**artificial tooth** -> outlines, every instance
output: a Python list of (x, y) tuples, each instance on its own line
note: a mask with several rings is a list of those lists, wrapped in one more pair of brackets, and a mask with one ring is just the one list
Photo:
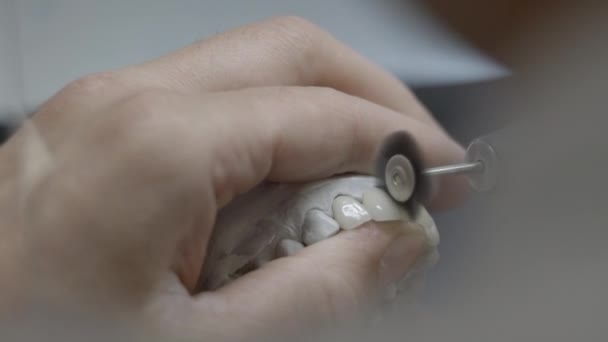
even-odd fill
[(303, 236), (303, 241), (306, 245), (310, 245), (328, 238), (338, 233), (340, 229), (339, 223), (320, 210), (310, 210), (306, 215), (302, 226)]
[(276, 251), (276, 256), (280, 258), (280, 257), (284, 257), (293, 255), (295, 254), (304, 248), (303, 244), (297, 241), (289, 239), (283, 239), (277, 244)]
[(379, 222), (387, 221), (408, 220), (409, 222), (409, 217), (403, 209), (398, 206), (388, 193), (378, 188), (373, 188), (363, 194), (363, 205), (370, 214), (373, 220)]
[(363, 206), (363, 205), (353, 198), (348, 196), (339, 196), (334, 199), (332, 206), (334, 219), (336, 220), (342, 229), (349, 230), (358, 227), (371, 220), (371, 217), (367, 210)]

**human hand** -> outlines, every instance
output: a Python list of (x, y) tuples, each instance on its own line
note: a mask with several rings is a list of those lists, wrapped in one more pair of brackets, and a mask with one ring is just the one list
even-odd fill
[[(218, 291), (192, 294), (201, 269), (218, 210), (263, 181), (303, 182), (347, 172), (371, 173), (376, 147), (387, 134), (397, 130), (408, 130), (419, 144), (427, 166), (461, 161), (463, 153), (399, 81), (345, 47), (313, 25), (296, 18), (280, 18), (218, 35), (156, 60), (144, 64), (85, 77), (72, 83), (42, 106), (32, 119), (0, 151), (0, 166), (3, 248), (0, 278), (13, 280), (13, 291), (5, 291), (5, 300), (14, 304), (34, 296), (57, 299), (62, 305), (88, 306), (109, 311), (116, 310), (155, 324), (162, 330), (192, 338), (223, 338), (256, 337), (279, 327), (287, 330), (327, 323), (368, 302), (382, 285), (378, 273), (382, 258), (395, 243), (399, 244), (398, 262), (387, 273), (403, 274), (423, 250), (423, 238), (396, 228), (397, 223), (366, 223), (362, 228), (348, 231), (308, 248), (296, 257), (280, 259)], [(443, 180), (431, 206), (441, 208), (457, 203), (464, 187), (462, 179)], [(316, 267), (331, 258), (331, 268)]]

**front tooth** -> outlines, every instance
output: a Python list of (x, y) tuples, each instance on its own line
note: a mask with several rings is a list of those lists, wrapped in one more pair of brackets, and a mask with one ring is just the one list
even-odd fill
[(283, 239), (277, 244), (276, 251), (276, 256), (280, 258), (280, 257), (284, 257), (293, 255), (304, 248), (304, 246), (299, 242), (294, 240), (288, 239)]
[(428, 243), (431, 247), (435, 247), (439, 245), (440, 241), (440, 236), (435, 223), (432, 217), (425, 208), (420, 204), (417, 209), (416, 222), (422, 226), (424, 230)]
[(339, 224), (342, 229), (348, 230), (353, 229), (371, 220), (371, 216), (363, 206), (358, 201), (351, 197), (347, 196), (339, 196), (334, 199), (332, 206), (334, 218)]
[(363, 194), (363, 205), (369, 212), (373, 220), (378, 222), (404, 220), (409, 221), (409, 217), (405, 211), (399, 207), (385, 191), (377, 188), (373, 188)]
[(310, 245), (328, 238), (338, 233), (340, 229), (339, 224), (333, 219), (320, 210), (310, 210), (306, 215), (302, 226), (303, 236), (303, 241), (306, 245)]

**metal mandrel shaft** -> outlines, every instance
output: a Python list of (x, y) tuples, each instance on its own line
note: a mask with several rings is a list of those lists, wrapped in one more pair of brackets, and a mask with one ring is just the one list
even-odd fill
[(469, 145), (466, 152), (466, 162), (458, 164), (449, 165), (430, 168), (422, 171), (422, 175), (429, 176), (458, 175), (466, 175), (472, 188), (480, 192), (490, 191), (495, 187), (497, 179), (498, 167), (498, 161), (494, 147), (482, 139), (475, 139)]
[(462, 163), (429, 168), (425, 170), (422, 166), (422, 159), (414, 140), (405, 132), (400, 131), (391, 135), (383, 142), (376, 165), (376, 173), (392, 198), (397, 202), (405, 204), (425, 201), (436, 183), (435, 177), (458, 175), (465, 175), (470, 186), (475, 190), (479, 192), (491, 191), (496, 185), (498, 169), (498, 158), (492, 145), (480, 138), (473, 140), (468, 146)]
[(483, 172), (484, 166), (481, 162), (474, 162), (472, 163), (466, 163), (450, 165), (431, 168), (427, 169), (422, 172), (425, 175), (429, 176), (452, 175), (470, 174), (479, 172)]

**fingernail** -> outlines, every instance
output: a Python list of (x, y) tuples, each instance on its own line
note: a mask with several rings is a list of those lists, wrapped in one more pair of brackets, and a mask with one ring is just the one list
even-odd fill
[(385, 285), (394, 283), (405, 276), (405, 275), (414, 265), (419, 256), (422, 254), (425, 248), (425, 236), (418, 232), (412, 232), (398, 236), (390, 245), (380, 262), (380, 269), (379, 276), (381, 284)]

